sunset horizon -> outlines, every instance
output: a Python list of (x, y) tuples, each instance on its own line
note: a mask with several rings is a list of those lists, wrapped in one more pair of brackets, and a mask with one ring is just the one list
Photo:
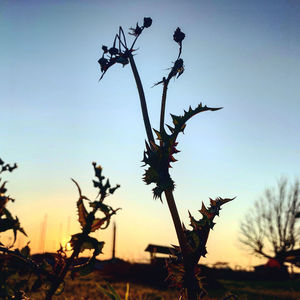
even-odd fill
[[(116, 224), (115, 257), (131, 262), (150, 263), (150, 254), (144, 250), (150, 244), (168, 247), (179, 246), (178, 260), (184, 262), (186, 272), (196, 276), (191, 266), (198, 258), (200, 263), (211, 267), (218, 262), (228, 263), (231, 269), (254, 270), (254, 266), (265, 265), (275, 258), (282, 267), (290, 250), (298, 250), (300, 241), (294, 233), (299, 229), (299, 207), (291, 199), (293, 193), (298, 195), (297, 184), (300, 178), (300, 142), (299, 136), (300, 87), (298, 83), (300, 64), (300, 4), (296, 1), (245, 1), (231, 0), (224, 2), (202, 1), (116, 1), (112, 4), (105, 1), (12, 1), (0, 1), (0, 32), (4, 42), (0, 50), (1, 112), (1, 198), (7, 192), (8, 197), (0, 206), (0, 217), (19, 221), (0, 231), (1, 241), (6, 249), (21, 249), (28, 245), (32, 254), (58, 251), (62, 245), (68, 256), (83, 256), (106, 260), (113, 258), (113, 224)], [(60, 284), (57, 280), (49, 293), (53, 295)], [(267, 218), (276, 220), (267, 229)], [(19, 166), (12, 171), (8, 168), (15, 163)], [(293, 256), (287, 265), (292, 269)]]

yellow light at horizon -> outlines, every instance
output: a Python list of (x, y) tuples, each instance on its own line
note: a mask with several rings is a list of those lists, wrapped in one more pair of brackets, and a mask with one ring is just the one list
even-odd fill
[(71, 251), (72, 249), (71, 243), (69, 242), (67, 242), (65, 248), (66, 251)]

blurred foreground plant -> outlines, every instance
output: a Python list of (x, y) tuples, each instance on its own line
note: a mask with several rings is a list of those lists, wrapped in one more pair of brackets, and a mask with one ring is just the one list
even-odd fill
[[(106, 197), (113, 194), (121, 185), (117, 185), (113, 187), (110, 184), (109, 179), (105, 179), (102, 173), (102, 167), (93, 163), (95, 174), (97, 180), (93, 180), (94, 187), (99, 189), (98, 195), (94, 201), (92, 201), (82, 194), (79, 184), (73, 179), (71, 180), (76, 184), (79, 194), (79, 198), (77, 202), (78, 216), (78, 220), (81, 226), (82, 232), (72, 235), (70, 242), (72, 249), (72, 254), (69, 258), (65, 258), (65, 253), (61, 247), (61, 260), (59, 264), (57, 264), (55, 271), (56, 277), (52, 282), (45, 299), (49, 300), (58, 290), (62, 290), (64, 285), (64, 279), (68, 271), (71, 270), (71, 275), (72, 279), (76, 274), (83, 276), (91, 273), (94, 269), (94, 265), (96, 260), (96, 256), (100, 254), (104, 245), (103, 241), (99, 241), (95, 238), (90, 236), (90, 233), (94, 232), (99, 229), (105, 229), (109, 226), (111, 218), (120, 208), (114, 209), (110, 206), (104, 203)], [(75, 265), (80, 253), (88, 249), (94, 251), (88, 262), (80, 265)], [(91, 209), (89, 213), (85, 206), (84, 200), (88, 201)], [(102, 218), (96, 217), (96, 212), (101, 212), (103, 216)]]
[(198, 276), (199, 273), (197, 265), (201, 256), (205, 256), (206, 252), (206, 244), (210, 230), (215, 224), (213, 221), (214, 217), (218, 215), (222, 205), (234, 199), (226, 199), (218, 198), (214, 200), (210, 198), (210, 207), (206, 208), (203, 202), (200, 212), (202, 215), (201, 219), (197, 220), (189, 213), (192, 230), (186, 229), (180, 219), (175, 202), (173, 194), (175, 184), (169, 173), (170, 164), (176, 161), (174, 154), (178, 153), (177, 146), (177, 138), (179, 133), (183, 133), (188, 120), (197, 114), (206, 111), (215, 111), (221, 109), (204, 106), (200, 103), (194, 110), (190, 107), (184, 114), (179, 116), (171, 114), (173, 126), (166, 125), (169, 131), (166, 131), (164, 122), (167, 93), (168, 86), (172, 78), (177, 78), (183, 74), (184, 70), (184, 62), (181, 57), (182, 49), (182, 45), (185, 35), (178, 27), (173, 35), (173, 40), (179, 45), (179, 53), (167, 76), (154, 85), (163, 85), (161, 105), (160, 122), (160, 130), (154, 130), (158, 143), (155, 142), (150, 121), (148, 114), (146, 101), (143, 87), (135, 62), (133, 55), (135, 43), (144, 30), (152, 25), (152, 18), (145, 17), (142, 26), (137, 23), (135, 27), (130, 28), (129, 34), (135, 36), (132, 43), (129, 47), (123, 29), (120, 25), (111, 47), (102, 46), (103, 53), (101, 57), (98, 61), (102, 74), (99, 80), (101, 80), (110, 67), (118, 63), (124, 66), (130, 64), (137, 87), (139, 95), (142, 113), (147, 136), (146, 146), (143, 161), (148, 168), (145, 172), (143, 179), (146, 184), (155, 184), (153, 191), (154, 198), (159, 198), (162, 202), (162, 194), (165, 195), (174, 224), (180, 247), (174, 246), (175, 261), (168, 262), (169, 278), (173, 280), (175, 285), (181, 289), (182, 296), (190, 300), (198, 299), (202, 297), (204, 291)]
[[(9, 245), (4, 245), (0, 241), (0, 252), (2, 253), (0, 257), (0, 295), (1, 299), (29, 299), (26, 294), (31, 291), (37, 290), (41, 286), (40, 282), (42, 277), (46, 281), (52, 281), (56, 276), (46, 270), (45, 265), (38, 264), (30, 258), (30, 254), (29, 241), (26, 246), (21, 249), (16, 248), (15, 245), (18, 230), (26, 236), (27, 236), (17, 217), (14, 218), (5, 205), (10, 201), (14, 202), (14, 199), (7, 195), (6, 182), (1, 183), (2, 178), (0, 178), (1, 187), (0, 188), (0, 232), (4, 232), (9, 230), (13, 230), (14, 237), (13, 242)], [(4, 163), (2, 159), (0, 159), (0, 174), (6, 171), (11, 172), (18, 167), (15, 163), (13, 166)], [(35, 276), (35, 280), (32, 286), (29, 285), (29, 279), (33, 273)]]
[[(104, 242), (90, 236), (90, 233), (94, 232), (99, 229), (105, 229), (109, 226), (111, 218), (119, 209), (114, 209), (110, 206), (104, 203), (106, 197), (113, 194), (121, 185), (111, 186), (109, 180), (104, 177), (102, 173), (102, 167), (93, 163), (96, 178), (93, 182), (94, 187), (99, 190), (95, 200), (92, 201), (82, 194), (80, 187), (74, 179), (71, 180), (76, 184), (79, 194), (79, 198), (77, 202), (78, 215), (78, 219), (82, 229), (80, 233), (72, 235), (70, 242), (72, 249), (72, 255), (68, 259), (66, 254), (65, 249), (61, 246), (57, 253), (46, 259), (38, 263), (30, 257), (30, 249), (28, 244), (20, 250), (14, 247), (18, 231), (27, 236), (18, 219), (13, 217), (6, 207), (6, 204), (14, 199), (7, 195), (6, 181), (2, 182), (2, 178), (0, 178), (0, 232), (4, 232), (8, 230), (13, 230), (14, 238), (12, 244), (5, 246), (0, 241), (0, 262), (0, 299), (28, 299), (26, 294), (39, 290), (42, 286), (46, 288), (46, 299), (52, 299), (52, 295), (57, 295), (63, 292), (64, 288), (64, 278), (69, 270), (73, 279), (75, 275), (83, 276), (91, 273), (94, 269), (94, 264), (96, 260), (96, 256), (102, 253)], [(87, 263), (80, 264), (76, 263), (80, 253), (87, 249), (94, 251)], [(0, 174), (6, 171), (12, 172), (18, 166), (6, 164), (0, 159)], [(89, 212), (85, 206), (84, 201), (88, 201), (91, 209)], [(34, 273), (35, 277), (32, 284), (29, 283), (29, 279)], [(97, 212), (102, 212), (102, 217), (95, 216)], [(28, 277), (23, 279), (24, 275)]]
[[(2, 178), (0, 176), (0, 232), (4, 232), (8, 230), (12, 230), (14, 235), (14, 239), (12, 243), (8, 248), (12, 247), (14, 244), (16, 240), (17, 235), (17, 231), (19, 231), (25, 235), (27, 236), (24, 230), (20, 225), (20, 223), (17, 216), (15, 219), (6, 207), (6, 204), (10, 201), (14, 202), (14, 199), (7, 195), (7, 189), (6, 187), (7, 181), (2, 182)], [(11, 172), (18, 167), (16, 163), (12, 166), (9, 164), (5, 164), (5, 163), (0, 157), (0, 174), (1, 174), (6, 171)], [(4, 245), (1, 242), (0, 240), (0, 245)]]
[[(8, 299), (16, 296), (22, 293), (21, 289), (24, 284), (19, 282), (16, 285), (9, 281), (16, 275), (16, 269), (12, 265), (9, 258), (16, 257), (20, 260), (26, 260), (26, 256), (29, 251), (29, 247), (27, 246), (20, 251), (17, 249), (11, 250), (14, 246), (17, 236), (17, 232), (19, 231), (26, 236), (27, 236), (24, 230), (21, 226), (18, 217), (14, 218), (6, 206), (9, 201), (13, 202), (16, 201), (7, 194), (7, 189), (6, 187), (7, 181), (2, 181), (2, 179), (0, 176), (0, 232), (5, 232), (11, 230), (13, 231), (14, 238), (11, 244), (5, 246), (0, 240), (0, 253), (2, 253), (0, 261), (0, 299)], [(0, 157), (0, 174), (1, 174), (7, 171), (10, 172), (17, 168), (17, 164), (12, 165), (5, 163)]]

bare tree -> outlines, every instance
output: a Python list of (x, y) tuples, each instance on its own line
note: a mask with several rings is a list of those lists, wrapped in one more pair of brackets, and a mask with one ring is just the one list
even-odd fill
[(287, 257), (289, 251), (300, 247), (300, 228), (299, 224), (300, 208), (300, 193), (299, 180), (295, 180), (294, 184), (288, 185), (288, 179), (284, 178), (278, 181), (277, 188), (273, 189), (266, 189), (264, 195), (260, 200), (255, 202), (254, 207), (245, 216), (240, 226), (240, 242), (244, 244), (247, 248), (259, 256), (264, 257), (269, 259), (274, 258), (282, 265)]

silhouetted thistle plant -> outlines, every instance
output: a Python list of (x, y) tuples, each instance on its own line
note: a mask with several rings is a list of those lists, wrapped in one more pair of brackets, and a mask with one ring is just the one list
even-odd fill
[[(62, 246), (52, 258), (52, 264), (45, 260), (41, 263), (37, 263), (30, 258), (30, 249), (28, 244), (20, 250), (16, 248), (12, 249), (15, 243), (18, 230), (27, 236), (18, 219), (13, 217), (6, 207), (6, 204), (14, 199), (7, 195), (6, 181), (2, 182), (2, 178), (0, 178), (0, 233), (11, 229), (14, 234), (14, 239), (11, 245), (5, 246), (0, 241), (0, 252), (5, 255), (1, 257), (0, 272), (0, 299), (28, 299), (25, 293), (35, 292), (43, 286), (47, 285), (48, 289), (45, 299), (52, 299), (52, 296), (61, 294), (64, 290), (64, 278), (69, 270), (72, 278), (77, 274), (83, 276), (91, 273), (94, 269), (94, 264), (96, 260), (96, 256), (102, 253), (104, 242), (90, 236), (90, 233), (94, 232), (99, 229), (105, 230), (109, 225), (111, 218), (120, 208), (114, 209), (110, 206), (104, 203), (106, 197), (113, 194), (121, 185), (112, 186), (102, 173), (102, 167), (93, 163), (96, 178), (93, 182), (94, 187), (99, 190), (95, 200), (92, 201), (82, 194), (79, 184), (73, 178), (72, 180), (77, 187), (79, 194), (79, 198), (77, 202), (78, 218), (82, 231), (79, 233), (72, 235), (70, 242), (72, 249), (72, 255), (68, 259), (65, 250)], [(21, 272), (21, 274), (28, 274), (29, 279), (33, 273), (36, 277), (32, 285), (29, 285), (29, 280), (21, 280), (10, 283), (9, 278)], [(94, 251), (87, 263), (81, 264), (77, 264), (77, 260), (80, 253), (87, 249)], [(6, 164), (0, 158), (0, 174), (6, 171), (12, 172), (18, 166)], [(84, 201), (88, 201), (91, 211), (87, 211)], [(96, 216), (96, 212), (100, 212), (104, 215), (100, 218)]]
[[(8, 230), (12, 230), (14, 235), (14, 239), (12, 244), (11, 247), (15, 243), (17, 235), (17, 231), (19, 231), (25, 235), (27, 236), (23, 228), (21, 226), (20, 228), (20, 223), (18, 219), (18, 217), (14, 218), (6, 207), (6, 204), (10, 201), (14, 202), (14, 199), (7, 195), (6, 196), (7, 190), (6, 186), (7, 182), (8, 181), (1, 182), (3, 178), (0, 178), (0, 232), (3, 232)], [(18, 167), (16, 163), (12, 166), (9, 164), (5, 164), (5, 163), (1, 158), (0, 160), (0, 174), (1, 174), (6, 171), (11, 172)], [(0, 245), (4, 245), (1, 243), (0, 241)]]
[[(113, 194), (121, 185), (111, 186), (108, 178), (106, 181), (102, 173), (102, 167), (93, 163), (96, 178), (93, 182), (94, 187), (99, 189), (98, 195), (94, 201), (92, 201), (82, 194), (79, 184), (73, 179), (72, 180), (77, 187), (79, 194), (79, 198), (77, 202), (78, 216), (78, 220), (81, 226), (82, 232), (72, 235), (70, 242), (72, 249), (72, 254), (70, 258), (66, 258), (64, 251), (61, 247), (60, 251), (61, 259), (54, 272), (57, 276), (52, 282), (45, 299), (51, 299), (58, 289), (62, 292), (64, 284), (64, 279), (68, 271), (71, 270), (71, 275), (72, 279), (76, 274), (83, 276), (91, 273), (94, 269), (94, 265), (96, 260), (96, 256), (100, 254), (104, 245), (103, 241), (99, 241), (95, 238), (90, 236), (90, 233), (94, 232), (99, 229), (105, 230), (109, 226), (111, 218), (120, 208), (114, 209), (110, 206), (104, 203), (104, 201), (108, 196)], [(74, 265), (80, 253), (88, 249), (94, 251), (88, 262), (80, 265)], [(84, 201), (88, 201), (91, 211), (89, 212), (86, 208)], [(102, 218), (96, 217), (96, 212), (100, 212), (104, 215)]]
[(186, 229), (182, 223), (179, 216), (173, 195), (173, 191), (175, 186), (169, 172), (170, 164), (176, 161), (174, 154), (178, 153), (177, 146), (177, 138), (179, 133), (183, 133), (188, 120), (197, 114), (206, 111), (215, 111), (221, 109), (204, 106), (200, 103), (195, 109), (189, 108), (182, 116), (172, 115), (173, 126), (166, 125), (170, 133), (166, 131), (164, 122), (167, 91), (171, 78), (177, 78), (183, 74), (184, 70), (184, 62), (181, 57), (182, 49), (182, 45), (185, 35), (178, 26), (173, 35), (173, 39), (179, 46), (179, 52), (177, 58), (173, 64), (168, 75), (154, 85), (155, 86), (163, 84), (160, 119), (160, 129), (154, 131), (159, 142), (158, 145), (154, 140), (152, 129), (148, 114), (146, 101), (143, 87), (135, 62), (133, 55), (135, 43), (144, 30), (152, 25), (152, 18), (145, 18), (142, 27), (137, 23), (135, 27), (130, 28), (129, 34), (135, 37), (131, 45), (129, 47), (123, 29), (120, 25), (119, 30), (114, 39), (112, 47), (108, 50), (108, 46), (102, 46), (103, 53), (101, 58), (98, 61), (102, 74), (99, 80), (101, 80), (110, 67), (117, 63), (121, 63), (123, 67), (129, 63), (131, 67), (139, 95), (142, 113), (147, 136), (146, 147), (144, 154), (143, 161), (147, 167), (143, 179), (146, 184), (155, 184), (153, 191), (154, 198), (159, 198), (162, 202), (162, 195), (164, 192), (173, 221), (178, 239), (180, 247), (174, 247), (174, 252), (176, 255), (176, 260), (168, 263), (169, 278), (174, 280), (174, 284), (180, 288), (182, 296), (190, 300), (198, 299), (202, 297), (204, 291), (198, 276), (199, 272), (197, 265), (201, 256), (205, 256), (206, 252), (206, 244), (210, 230), (214, 227), (213, 218), (218, 215), (222, 205), (234, 199), (226, 199), (218, 198), (214, 200), (210, 198), (210, 207), (207, 209), (203, 203), (200, 211), (202, 218), (198, 221), (189, 213), (192, 230)]

